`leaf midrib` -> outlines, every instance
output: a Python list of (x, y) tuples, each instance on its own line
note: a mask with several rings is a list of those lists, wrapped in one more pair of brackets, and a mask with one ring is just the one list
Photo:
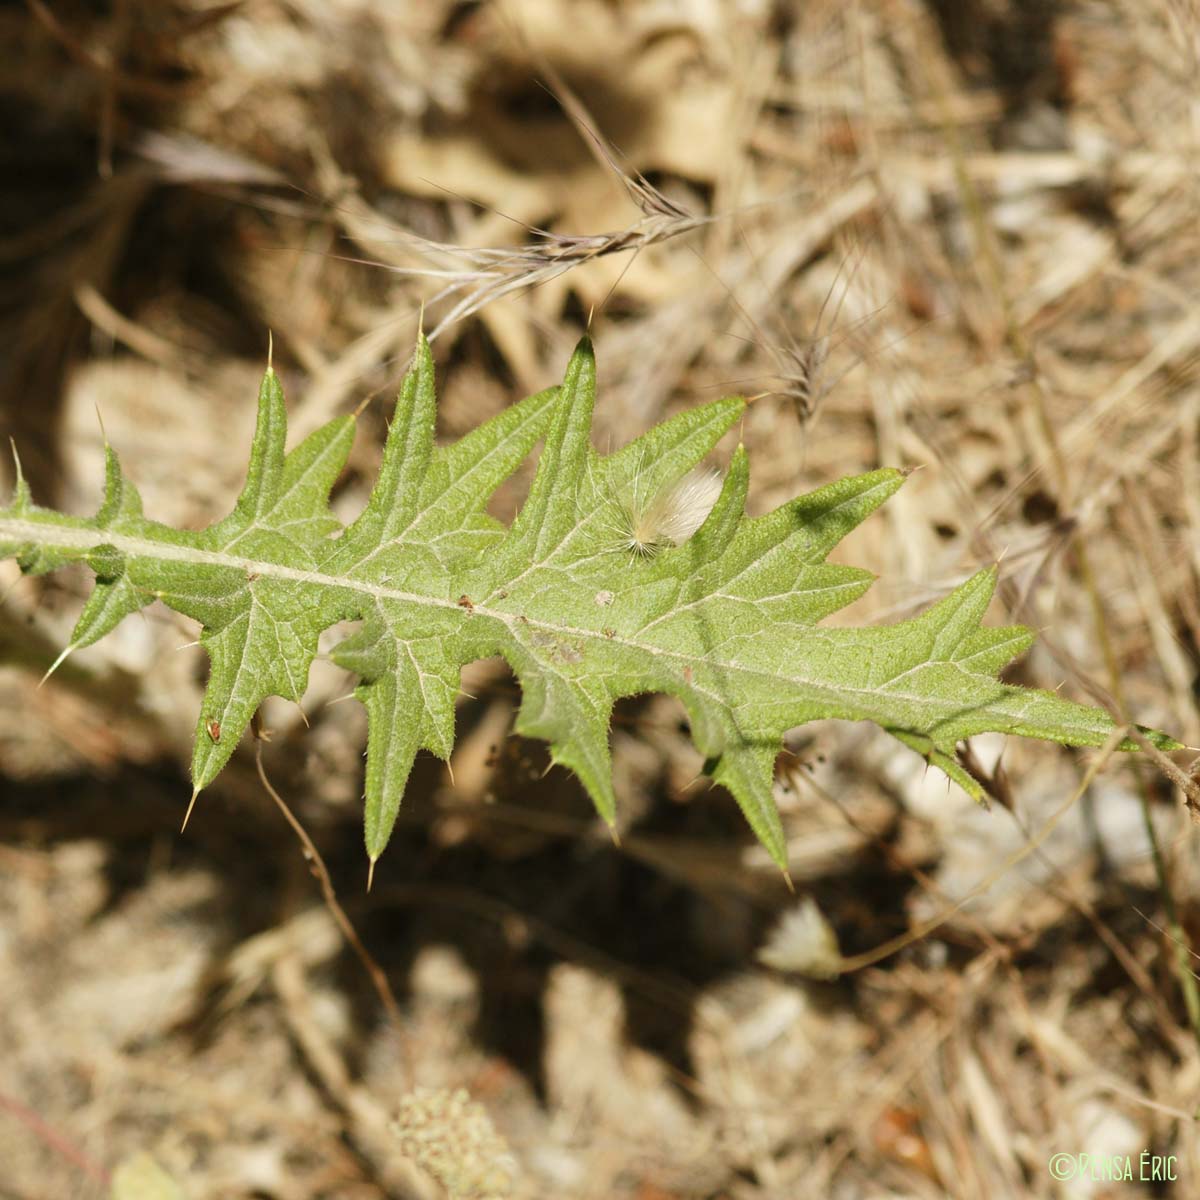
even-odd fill
[[(158, 542), (121, 534), (0, 517), (0, 541), (35, 542), (82, 550), (110, 544), (129, 557), (143, 557), (229, 568), (255, 575), (334, 589), (354, 591), (375, 599), (394, 600), (462, 613), (462, 606), (455, 600), (404, 591), (358, 579), (349, 579), (167, 542)], [(557, 637), (569, 636), (585, 638), (607, 647), (615, 645), (694, 666), (699, 656), (616, 635), (611, 638), (601, 631), (554, 623), (476, 604), (473, 615), (489, 617), (503, 624), (520, 640), (521, 629), (537, 628)], [(886, 683), (864, 688), (814, 681), (725, 660), (717, 660), (712, 664), (723, 670), (776, 681), (782, 680), (836, 697), (875, 696), (886, 689), (889, 699), (907, 701), (935, 714), (955, 705), (924, 695), (892, 691)], [(688, 686), (729, 710), (729, 704), (693, 681)], [(953, 659), (929, 660), (963, 670)]]

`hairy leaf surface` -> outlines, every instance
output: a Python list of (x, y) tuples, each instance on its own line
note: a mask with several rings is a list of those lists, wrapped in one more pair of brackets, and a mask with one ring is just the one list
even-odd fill
[[(200, 622), (212, 668), (196, 733), (191, 775), (197, 792), (210, 784), (227, 761), (256, 709), (269, 694), (300, 701), (321, 632), (344, 619), (362, 623), (334, 649), (334, 660), (360, 679), (356, 692), (369, 714), (364, 836), (373, 862), (387, 844), (417, 750), (450, 756), (461, 666), (478, 658), (501, 654), (522, 683), (517, 732), (548, 741), (553, 760), (575, 771), (606, 821), (616, 811), (609, 757), (609, 721), (616, 699), (651, 691), (676, 695), (686, 707), (695, 743), (777, 863), (786, 863), (784, 836), (772, 795), (773, 766), (787, 730), (811, 720), (831, 717), (874, 721), (979, 796), (979, 788), (953, 757), (959, 740), (991, 730), (1079, 745), (1102, 745), (1114, 727), (1107, 714), (1045, 692), (1001, 683), (996, 673), (1033, 641), (1027, 629), (981, 626), (995, 583), (994, 570), (983, 570), (921, 616), (888, 627), (824, 628), (819, 622), (866, 591), (870, 573), (825, 561), (831, 549), (903, 483), (902, 473), (887, 469), (841, 480), (754, 519), (745, 516), (748, 456), (738, 447), (715, 504), (691, 537), (636, 553), (629, 536), (630, 498), (664, 496), (701, 461), (744, 412), (742, 399), (725, 398), (673, 417), (613, 455), (599, 456), (589, 443), (596, 370), (590, 342), (579, 344), (561, 386), (529, 397), (450, 446), (435, 447), (434, 362), (423, 338), (399, 393), (376, 486), (362, 515), (344, 529), (329, 510), (329, 495), (351, 447), (353, 418), (336, 418), (285, 454), (286, 420), (282, 387), (270, 368), (263, 381), (246, 483), (229, 517), (202, 531), (175, 530), (144, 517), (139, 496), (108, 448), (104, 502), (94, 518), (72, 518), (35, 506), (22, 479), (0, 519), (0, 550), (34, 573), (82, 559), (97, 577), (67, 651), (99, 640), (124, 617), (156, 599)], [(529, 496), (509, 528), (487, 515), (487, 500), (540, 440), (544, 444)]]

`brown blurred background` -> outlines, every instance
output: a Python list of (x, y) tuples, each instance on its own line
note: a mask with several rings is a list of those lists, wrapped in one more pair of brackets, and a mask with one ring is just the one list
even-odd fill
[[(671, 413), (728, 391), (755, 396), (744, 425), (755, 513), (833, 478), (882, 465), (918, 468), (901, 493), (836, 552), (881, 579), (840, 621), (898, 620), (997, 559), (1004, 583), (990, 619), (1034, 625), (1042, 637), (1011, 678), (1088, 699), (1196, 744), (1200, 617), (1198, 71), (1200, 16), (1194, 0), (514, 0), (496, 4), (362, 0), (29, 0), (0, 7), (0, 418), (40, 502), (83, 513), (98, 503), (104, 429), (155, 518), (197, 527), (224, 515), (239, 488), (270, 333), (296, 436), (369, 400), (335, 508), (349, 517), (368, 494), (393, 392), (423, 313), (440, 367), (439, 436), (450, 439), (558, 376), (590, 317), (601, 375), (596, 445), (616, 447)], [(1200, 926), (1195, 839), (1180, 797), (1156, 769), (1116, 761), (1066, 814), (1088, 758), (1047, 744), (981, 739), (967, 751), (997, 801), (985, 812), (871, 728), (829, 722), (795, 731), (777, 774), (798, 898), (790, 896), (725, 793), (707, 788), (675, 703), (654, 696), (621, 705), (612, 732), (622, 839), (615, 847), (577, 784), (509, 730), (519, 695), (498, 664), (465, 671), (453, 768), (419, 761), (393, 843), (364, 894), (360, 797), (365, 723), (344, 673), (318, 661), (304, 708), (269, 702), (266, 769), (324, 855), (351, 920), (398, 995), (402, 1020), (388, 1019), (243, 747), (180, 836), (191, 737), (206, 666), (186, 620), (152, 609), (36, 685), (68, 637), (89, 582), (81, 573), (29, 580), (0, 563), (0, 1196), (108, 1196), (113, 1168), (145, 1151), (190, 1199), (463, 1196), (684, 1198), (1182, 1196), (1200, 1193), (1196, 1132), (1200, 1015), (1185, 1000)], [(1141, 1156), (1176, 1154), (1178, 1182), (1062, 1189), (1046, 1168), (1054, 1152)], [(963, 901), (945, 924), (873, 966), (834, 981), (811, 979), (821, 911), (846, 955), (865, 952)], [(495, 500), (505, 518), (520, 504), (525, 470)]]

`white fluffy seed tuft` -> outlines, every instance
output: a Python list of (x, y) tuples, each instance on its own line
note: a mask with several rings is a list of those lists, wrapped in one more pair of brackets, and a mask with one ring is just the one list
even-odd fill
[(835, 933), (812, 897), (806, 897), (785, 913), (758, 953), (759, 961), (779, 971), (796, 973), (812, 979), (835, 979), (841, 972), (842, 958)]
[(621, 505), (621, 548), (639, 557), (652, 557), (664, 549), (682, 544), (698, 530), (714, 507), (722, 488), (722, 478), (715, 472), (699, 468), (674, 484), (665, 487), (647, 501), (636, 498)]

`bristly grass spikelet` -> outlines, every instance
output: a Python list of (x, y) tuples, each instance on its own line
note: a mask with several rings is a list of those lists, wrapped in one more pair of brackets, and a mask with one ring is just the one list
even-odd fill
[[(368, 711), (364, 838), (372, 866), (389, 840), (414, 758), (421, 748), (449, 760), (462, 665), (498, 654), (508, 662), (523, 689), (515, 732), (549, 742), (551, 761), (575, 772), (610, 828), (617, 814), (609, 751), (609, 716), (620, 698), (657, 691), (679, 698), (711, 779), (729, 789), (786, 878), (787, 845), (773, 795), (774, 764), (787, 730), (826, 717), (873, 721), (980, 799), (981, 787), (956, 760), (957, 743), (980, 732), (999, 731), (1078, 745), (1103, 745), (1115, 727), (1108, 714), (1045, 692), (1002, 683), (996, 674), (1034, 640), (1029, 630), (981, 625), (997, 579), (994, 568), (981, 571), (927, 611), (897, 624), (863, 629), (819, 624), (870, 587), (870, 572), (825, 561), (835, 546), (903, 484), (903, 472), (887, 469), (839, 480), (754, 519), (745, 516), (749, 458), (739, 446), (723, 478), (696, 469), (744, 413), (745, 400), (729, 396), (682, 412), (611, 455), (599, 456), (590, 442), (596, 368), (589, 338), (580, 341), (561, 384), (517, 403), (451, 445), (435, 446), (434, 364), (423, 337), (398, 395), (375, 487), (362, 513), (344, 527), (328, 503), (355, 436), (352, 416), (337, 417), (288, 450), (283, 386), (271, 367), (263, 378), (245, 485), (229, 515), (205, 530), (178, 530), (149, 519), (112, 446), (106, 446), (104, 498), (94, 518), (69, 516), (36, 506), (22, 477), (0, 519), (0, 557), (15, 557), (25, 574), (42, 574), (76, 561), (89, 566), (97, 579), (69, 641), (80, 650), (156, 599), (198, 622), (212, 668), (192, 742), (192, 801), (217, 778), (266, 696), (301, 700), (322, 631), (347, 620), (359, 626), (332, 649), (331, 659), (359, 679), (355, 694)], [(544, 443), (529, 494), (509, 527), (487, 514), (488, 501), (539, 442)], [(1172, 738), (1146, 730), (1155, 747), (1175, 749)]]
[[(755, 392), (749, 399), (756, 400), (777, 396), (790, 402), (801, 428), (806, 428), (815, 416), (822, 400), (859, 362), (851, 364), (832, 377), (826, 369), (831, 352), (860, 325), (871, 319), (874, 313), (864, 315), (835, 343), (833, 335), (866, 255), (866, 246), (860, 246), (842, 259), (824, 296), (807, 335), (800, 337), (794, 335), (777, 315), (769, 322), (778, 328), (779, 342), (768, 338), (761, 324), (723, 279), (701, 258), (702, 262), (726, 292), (733, 306), (751, 330), (753, 336), (730, 335), (766, 351), (774, 361), (775, 370), (763, 376), (735, 381), (740, 386), (766, 379), (774, 385)], [(743, 231), (742, 238), (754, 275), (768, 294), (773, 290), (763, 276), (757, 258)], [(776, 280), (776, 288), (784, 281)]]

